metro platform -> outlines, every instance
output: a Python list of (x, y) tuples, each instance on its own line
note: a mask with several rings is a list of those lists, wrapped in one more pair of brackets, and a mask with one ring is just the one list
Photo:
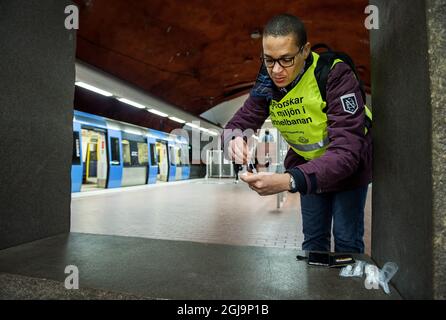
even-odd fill
[[(71, 233), (58, 235), (0, 251), (0, 299), (120, 299), (243, 300), (358, 299), (373, 300), (402, 299), (393, 286), (389, 296), (381, 290), (367, 290), (364, 285), (364, 278), (341, 278), (338, 269), (310, 266), (304, 261), (296, 261), (296, 255), (306, 254), (299, 249), (302, 239), (297, 195), (289, 194), (283, 206), (277, 210), (275, 196), (259, 197), (243, 183), (235, 184), (230, 180), (191, 180), (186, 182), (158, 185), (148, 188), (141, 187), (90, 192), (72, 196), (72, 222)], [(66, 265), (76, 265), (79, 270), (79, 290), (66, 290), (63, 283), (68, 275), (64, 273)], [(372, 262), (369, 255), (354, 255), (356, 259)], [(366, 232), (370, 226), (366, 219)]]

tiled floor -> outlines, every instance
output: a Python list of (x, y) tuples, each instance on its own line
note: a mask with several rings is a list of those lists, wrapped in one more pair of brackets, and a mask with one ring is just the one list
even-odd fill
[[(235, 184), (229, 179), (192, 180), (185, 183), (157, 185), (153, 187), (126, 188), (119, 192), (98, 192), (90, 194), (73, 195), (72, 206), (71, 231), (75, 232), (127, 236), (174, 240), (181, 240), (225, 244), (291, 248), (300, 248), (303, 239), (298, 194), (288, 194), (282, 208), (278, 210), (276, 196), (260, 197), (242, 182)], [(365, 231), (366, 253), (370, 254), (370, 204), (371, 189), (366, 207)]]

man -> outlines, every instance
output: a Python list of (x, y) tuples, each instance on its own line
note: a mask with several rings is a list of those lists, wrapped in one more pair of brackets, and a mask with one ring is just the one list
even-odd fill
[(239, 172), (242, 168), (243, 167), (239, 164), (235, 163), (233, 163), (233, 167), (235, 176), (235, 180), (234, 183), (238, 183), (239, 181)]
[(285, 173), (269, 175), (249, 174), (240, 177), (260, 195), (269, 195), (285, 191), (300, 192), (304, 239), (302, 250), (330, 251), (332, 219), (336, 252), (364, 252), (363, 236), (364, 232), (364, 210), (368, 186), (371, 181), (371, 168), (372, 144), (370, 131), (365, 128), (366, 113), (359, 83), (350, 67), (342, 61), (336, 61), (329, 71), (324, 102), (314, 72), (320, 55), (311, 51), (303, 23), (295, 16), (283, 14), (271, 19), (264, 28), (262, 43), (263, 49), (262, 56), (263, 66), (249, 97), (225, 127), (224, 137), (229, 157), (242, 164), (247, 163), (250, 156), (246, 141), (242, 135), (232, 133), (249, 129), (256, 130), (261, 127), (268, 116), (290, 146), (284, 164), (286, 169)]
[(267, 130), (266, 128), (265, 133), (261, 140), (262, 142), (267, 143), (274, 142), (274, 138), (273, 137), (270, 133), (268, 129)]

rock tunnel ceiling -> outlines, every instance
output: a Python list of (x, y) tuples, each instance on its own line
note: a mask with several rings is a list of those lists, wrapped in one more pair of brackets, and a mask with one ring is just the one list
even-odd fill
[[(279, 0), (272, 1), (260, 0), (235, 1), (221, 0), (204, 1), (196, 0), (181, 1), (177, 0), (75, 0), (80, 9), (80, 28), (77, 33), (77, 58), (127, 82), (179, 108), (197, 116), (224, 101), (232, 99), (248, 92), (252, 86), (260, 66), (261, 37), (255, 37), (262, 32), (262, 26), (274, 15), (286, 12), (299, 16), (306, 25), (309, 40), (312, 44), (325, 43), (334, 49), (349, 53), (358, 67), (358, 71), (369, 92), (370, 80), (369, 32), (364, 26), (365, 15), (364, 10), (369, 2), (365, 0), (343, 1), (326, 0), (322, 1), (307, 0), (301, 1)], [(84, 111), (94, 112), (92, 105)]]

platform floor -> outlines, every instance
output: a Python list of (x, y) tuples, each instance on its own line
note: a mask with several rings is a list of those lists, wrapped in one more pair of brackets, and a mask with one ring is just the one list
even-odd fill
[[(301, 249), (303, 238), (299, 195), (287, 193), (286, 200), (281, 208), (277, 209), (277, 196), (260, 197), (243, 182), (234, 185), (233, 179), (200, 179), (158, 185), (124, 188), (117, 190), (107, 190), (74, 194), (72, 199), (71, 232), (139, 237), (158, 239), (190, 241), (209, 243)], [(371, 231), (371, 187), (367, 199), (365, 217), (365, 253), (370, 255)]]
[[(202, 179), (113, 190), (92, 191), (72, 195), (71, 233), (51, 237), (0, 251), (0, 299), (248, 299), (401, 299), (394, 288), (389, 296), (381, 290), (366, 290), (363, 278), (340, 278), (338, 269), (311, 267), (303, 261), (296, 261), (296, 254), (306, 254), (300, 250), (302, 237), (298, 195), (289, 194), (282, 207), (278, 210), (276, 196), (260, 197), (242, 182), (234, 184), (232, 180)], [(80, 270), (80, 291), (68, 292), (64, 287), (66, 265), (76, 265)], [(366, 211), (366, 254), (370, 249), (370, 191)], [(371, 261), (368, 255), (356, 255), (357, 259)]]
[[(166, 299), (221, 299), (225, 300), (242, 299), (288, 300), (311, 299), (401, 299), (396, 290), (392, 286), (390, 295), (386, 295), (382, 290), (365, 289), (364, 278), (340, 278), (338, 269), (308, 266), (305, 261), (297, 261), (295, 255), (304, 253), (294, 249), (222, 245), (183, 241), (160, 240), (141, 238), (72, 233), (48, 238), (0, 251), (0, 299), (21, 297), (30, 299), (41, 298), (55, 298), (68, 299), (73, 298), (64, 290), (65, 272), (66, 265), (76, 265), (79, 270), (79, 285), (83, 293), (79, 299), (105, 297), (113, 298), (121, 296), (125, 298)], [(357, 254), (356, 259), (371, 261), (368, 257)], [(11, 274), (20, 275), (19, 281), (11, 281)], [(32, 279), (48, 279), (52, 281), (36, 281)]]

